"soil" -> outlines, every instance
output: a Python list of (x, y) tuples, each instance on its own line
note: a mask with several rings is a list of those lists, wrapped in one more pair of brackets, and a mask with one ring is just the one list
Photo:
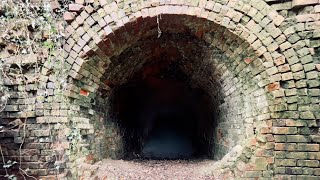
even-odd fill
[(82, 164), (80, 167), (83, 179), (108, 180), (118, 179), (123, 180), (177, 180), (175, 179), (184, 180), (198, 180), (221, 179), (219, 178), (215, 178), (210, 170), (214, 165), (214, 161), (209, 159), (195, 160), (134, 160), (130, 161), (105, 159), (105, 160), (98, 162), (93, 165), (87, 164)]

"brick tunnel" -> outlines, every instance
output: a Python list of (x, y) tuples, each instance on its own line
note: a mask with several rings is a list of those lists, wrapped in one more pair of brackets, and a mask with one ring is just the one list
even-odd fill
[[(256, 56), (254, 49), (248, 47), (246, 42), (236, 37), (225, 28), (217, 24), (185, 15), (165, 15), (147, 18), (136, 24), (137, 28), (122, 35), (124, 29), (120, 29), (98, 44), (101, 53), (107, 53), (110, 58), (102, 59), (90, 51), (86, 55), (93, 60), (89, 65), (104, 73), (100, 75), (100, 86), (91, 98), (89, 86), (85, 85), (80, 90), (94, 103), (92, 107), (106, 123), (98, 126), (103, 126), (105, 130), (99, 130), (109, 141), (94, 140), (108, 151), (104, 152), (102, 148), (100, 157), (107, 157), (131, 159), (138, 158), (154, 159), (205, 158), (220, 160), (236, 146), (245, 143), (246, 139), (255, 135), (255, 130), (260, 127), (254, 125), (254, 121), (263, 120), (268, 106), (268, 99), (255, 78), (256, 74), (263, 70), (261, 61)], [(223, 48), (229, 46), (230, 51), (225, 52)], [(109, 130), (117, 133), (109, 135)], [(246, 61), (239, 61), (245, 56)], [(104, 48), (108, 46), (115, 50)], [(214, 42), (218, 46), (211, 46)]]
[[(184, 34), (163, 34), (160, 39), (156, 37), (150, 39), (141, 41), (129, 48), (115, 59), (111, 59), (114, 62), (129, 60), (131, 64), (137, 62), (142, 64), (138, 70), (133, 70), (135, 73), (123, 84), (118, 87), (112, 87), (113, 91), (111, 102), (111, 109), (110, 116), (117, 119), (117, 121), (124, 132), (125, 147), (127, 156), (136, 154), (146, 158), (190, 158), (202, 156), (213, 157), (214, 143), (218, 147), (219, 141), (214, 141), (213, 137), (215, 129), (215, 118), (218, 118), (219, 106), (223, 103), (223, 99), (220, 94), (221, 86), (215, 79), (219, 79), (218, 74), (210, 80), (216, 82), (211, 86), (217, 86), (213, 91), (209, 92), (201, 86), (202, 80), (195, 74), (203, 70), (211, 76), (215, 73), (213, 69), (210, 69), (204, 65), (213, 57), (205, 57), (209, 50), (207, 43), (197, 41), (194, 37), (189, 37)], [(125, 71), (130, 71), (130, 69), (122, 69)], [(225, 148), (218, 151), (225, 151)], [(129, 68), (133, 66), (125, 66)]]
[[(224, 0), (210, 1), (202, 0), (182, 1), (178, 0), (164, 1), (151, 0), (137, 1), (77, 0), (65, 6), (69, 11), (63, 13), (65, 28), (60, 23), (59, 36), (61, 46), (48, 54), (13, 56), (0, 61), (0, 79), (1, 115), (0, 134), (2, 165), (9, 168), (0, 169), (0, 174), (19, 173), (24, 177), (32, 177), (42, 179), (100, 179), (109, 178), (120, 179), (128, 171), (130, 180), (151, 169), (148, 175), (160, 179), (185, 178), (192, 179), (320, 179), (319, 133), (319, 98), (320, 94), (319, 67), (319, 1)], [(6, 46), (0, 37), (0, 58), (2, 50), (14, 53), (15, 45)], [(41, 44), (49, 47), (53, 46), (47, 33), (42, 32)], [(28, 25), (29, 33), (36, 35), (38, 26)], [(55, 9), (51, 13), (59, 14), (59, 1), (52, 1)], [(184, 167), (177, 170), (169, 166), (178, 162)], [(17, 79), (11, 78), (22, 68), (22, 75)], [(7, 89), (10, 98), (3, 93), (3, 89)], [(7, 16), (1, 8), (0, 17)], [(21, 59), (22, 66), (17, 64), (16, 59)], [(105, 176), (104, 172), (111, 173)]]

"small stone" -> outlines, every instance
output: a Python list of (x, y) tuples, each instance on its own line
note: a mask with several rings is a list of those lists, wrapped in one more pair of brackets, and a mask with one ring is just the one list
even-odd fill
[(50, 34), (48, 31), (43, 31), (42, 33), (42, 37), (45, 41), (46, 40), (49, 38)]
[(14, 44), (9, 44), (7, 47), (7, 51), (11, 54), (13, 54), (17, 52), (18, 47)]
[(55, 86), (53, 82), (48, 82), (47, 84), (47, 88), (50, 89), (55, 89)]

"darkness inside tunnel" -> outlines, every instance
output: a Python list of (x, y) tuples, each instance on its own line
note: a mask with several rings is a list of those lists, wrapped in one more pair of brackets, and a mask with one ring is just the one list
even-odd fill
[(179, 61), (170, 62), (160, 61), (156, 63), (148, 63), (144, 65), (140, 71), (124, 84), (114, 89), (112, 99), (112, 114), (116, 116), (117, 122), (121, 129), (123, 135), (124, 145), (124, 159), (142, 158), (149, 159), (182, 159), (205, 158), (211, 158), (212, 156), (214, 125), (213, 121), (212, 108), (209, 101), (209, 96), (205, 91), (198, 87), (191, 87), (190, 78), (185, 74), (181, 70)]

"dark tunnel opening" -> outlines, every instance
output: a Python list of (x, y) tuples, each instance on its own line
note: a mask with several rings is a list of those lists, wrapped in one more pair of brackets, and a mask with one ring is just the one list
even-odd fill
[(190, 78), (182, 72), (178, 61), (163, 64), (165, 62), (147, 64), (143, 66), (142, 70), (124, 84), (118, 87), (114, 88), (112, 99), (112, 114), (117, 117), (117, 122), (123, 134), (124, 146), (124, 154), (122, 158), (127, 159), (143, 158), (146, 159), (178, 159), (211, 158), (213, 155), (213, 146), (214, 122), (212, 112), (212, 106), (209, 101), (209, 96), (205, 91), (198, 87), (191, 87)]

